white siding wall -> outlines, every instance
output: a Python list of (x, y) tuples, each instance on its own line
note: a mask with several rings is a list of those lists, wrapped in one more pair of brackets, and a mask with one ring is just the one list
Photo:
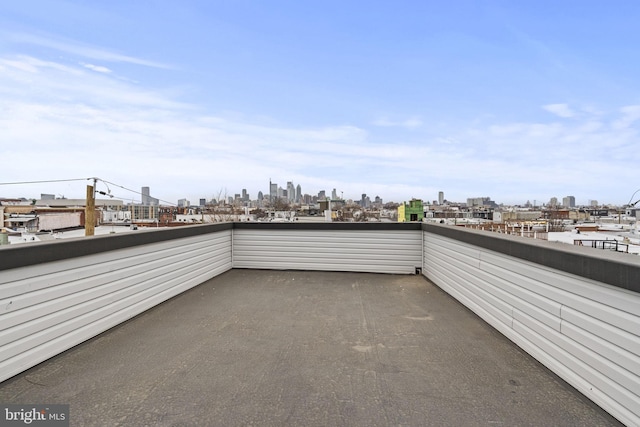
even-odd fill
[(269, 229), (234, 229), (233, 246), (233, 268), (313, 270), (413, 274), (416, 268), (421, 266), (422, 241), (421, 230), (301, 230)]
[(142, 312), (231, 268), (231, 229), (220, 232), (150, 244), (59, 261), (2, 271), (0, 275), (0, 382), (92, 337)]
[(581, 392), (627, 425), (640, 426), (640, 294), (590, 280), (430, 233), (425, 232), (424, 245), (424, 275), (469, 308)]

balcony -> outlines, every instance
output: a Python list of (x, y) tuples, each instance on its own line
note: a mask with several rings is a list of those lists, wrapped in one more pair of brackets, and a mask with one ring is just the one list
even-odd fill
[(640, 402), (640, 262), (632, 256), (436, 225), (408, 224), (265, 224), (235, 223), (42, 243), (0, 249), (0, 377), (0, 403), (70, 403), (72, 425), (479, 425), (620, 425), (638, 425)]

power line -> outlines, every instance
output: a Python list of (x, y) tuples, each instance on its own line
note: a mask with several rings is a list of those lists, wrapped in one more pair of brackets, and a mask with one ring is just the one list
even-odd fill
[[(109, 184), (123, 189), (139, 195), (143, 195), (143, 193), (103, 179), (95, 177), (90, 177), (88, 178), (65, 179), (49, 180), (27, 181), (8, 182), (0, 183), (0, 185), (16, 185), (33, 184), (52, 183), (61, 182), (84, 181), (92, 180), (96, 181), (100, 181), (108, 185)], [(177, 206), (175, 203), (160, 199), (158, 199), (159, 201), (169, 205)], [(124, 200), (126, 198), (121, 198)]]
[(640, 189), (637, 189), (632, 195), (627, 204), (627, 206), (632, 206), (639, 202), (637, 201), (634, 203), (632, 203), (633, 200), (635, 195), (640, 191)]
[[(99, 180), (107, 184), (108, 184), (124, 189), (124, 190), (132, 192), (139, 195), (143, 195), (143, 193), (135, 190), (133, 190), (123, 186), (103, 179), (97, 178)], [(176, 204), (172, 202), (167, 201), (160, 199), (158, 199), (159, 201), (167, 204), (176, 206)]]
[(0, 183), (0, 185), (14, 185), (29, 184), (50, 183), (61, 182), (80, 181), (84, 181), (93, 179), (95, 178), (80, 178), (76, 179), (70, 179), (48, 180), (34, 181), (12, 182), (8, 182)]

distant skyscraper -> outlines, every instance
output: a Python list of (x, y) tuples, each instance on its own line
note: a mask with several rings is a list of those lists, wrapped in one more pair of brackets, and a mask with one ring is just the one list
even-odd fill
[(259, 191), (257, 196), (257, 200), (260, 201), (262, 201), (264, 199), (264, 195), (263, 195), (262, 191)]
[(331, 199), (335, 200), (338, 199), (337, 194), (337, 192), (335, 188), (334, 187), (331, 193)]
[(490, 197), (478, 197), (474, 198), (468, 198), (467, 201), (467, 206), (470, 207), (476, 206), (481, 207), (497, 207), (497, 204), (493, 201), (492, 201)]
[(438, 203), (439, 205), (443, 205), (444, 203), (444, 192), (442, 191), (441, 190), (438, 194)]
[(151, 197), (150, 194), (150, 187), (142, 187), (141, 190), (141, 204), (146, 206), (155, 205), (159, 205), (159, 199)]
[(278, 197), (278, 187), (277, 183), (272, 183), (270, 180), (270, 199), (274, 199), (274, 198)]
[(296, 188), (296, 193), (295, 202), (297, 203), (301, 203), (302, 197), (302, 193), (301, 186), (299, 183)]
[(326, 198), (326, 194), (325, 190), (321, 190), (320, 192), (319, 190), (318, 196), (318, 200), (325, 200)]
[(364, 208), (370, 207), (369, 206), (369, 202), (368, 204), (369, 199), (365, 192), (361, 196), (360, 206)]
[(249, 201), (249, 194), (248, 194), (246, 189), (242, 189), (242, 201), (247, 202), (245, 201)]
[(567, 196), (563, 198), (563, 206), (566, 207), (572, 208), (575, 207), (575, 197), (573, 196)]
[(552, 197), (549, 202), (549, 206), (553, 208), (557, 207), (558, 205), (558, 199), (556, 197)]
[(206, 199), (202, 198), (199, 201), (199, 206), (205, 206), (206, 204)]
[(287, 182), (287, 197), (290, 202), (293, 202), (295, 199), (295, 188), (292, 181), (288, 181), (290, 182)]
[(142, 187), (141, 190), (141, 201), (143, 205), (149, 205), (150, 193), (150, 187)]

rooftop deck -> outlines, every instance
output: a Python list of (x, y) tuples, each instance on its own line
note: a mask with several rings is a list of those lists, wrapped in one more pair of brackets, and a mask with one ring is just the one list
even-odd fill
[(71, 425), (367, 425), (472, 425), (537, 426), (544, 425), (617, 426), (621, 424), (439, 288), (420, 275), (389, 275), (385, 274), (232, 269), (96, 337), (0, 384), (0, 403), (70, 403)]

